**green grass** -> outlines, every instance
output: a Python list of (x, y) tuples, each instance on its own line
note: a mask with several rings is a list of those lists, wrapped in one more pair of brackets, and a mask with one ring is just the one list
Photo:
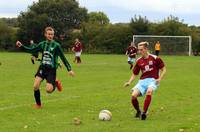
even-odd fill
[[(20, 132), (27, 131), (32, 132), (38, 132), (42, 131), (47, 132), (118, 132), (131, 132), (135, 131), (142, 132), (175, 132), (182, 128), (187, 132), (188, 131), (196, 132), (200, 131), (200, 115), (199, 111), (200, 105), (200, 84), (199, 80), (200, 72), (199, 68), (200, 64), (200, 57), (168, 56), (164, 56), (162, 57), (166, 64), (167, 69), (167, 73), (159, 88), (154, 95), (149, 111), (148, 117), (146, 121), (142, 121), (138, 119), (133, 118), (133, 114), (135, 114), (130, 102), (130, 90), (135, 84), (137, 80), (128, 88), (122, 88), (124, 82), (128, 80), (131, 74), (129, 67), (126, 61), (126, 56), (120, 55), (82, 55), (83, 64), (79, 65), (72, 63), (73, 55), (66, 55), (71, 63), (76, 75), (74, 78), (69, 77), (65, 68), (58, 70), (58, 78), (63, 82), (64, 90), (60, 93), (56, 91), (50, 95), (45, 92), (45, 82), (42, 83), (41, 90), (43, 108), (39, 110), (35, 110), (31, 106), (34, 102), (32, 86), (33, 85), (34, 75), (39, 64), (32, 65), (30, 59), (30, 55), (23, 53), (0, 53), (0, 61), (2, 64), (0, 68), (0, 132), (11, 132), (9, 131)], [(103, 122), (98, 120), (99, 111), (103, 109), (107, 109), (111, 111), (113, 115), (112, 121), (108, 122)], [(73, 124), (73, 117), (79, 117), (83, 121), (81, 125), (77, 126)], [(143, 107), (143, 97), (139, 99), (140, 103), (140, 107)]]

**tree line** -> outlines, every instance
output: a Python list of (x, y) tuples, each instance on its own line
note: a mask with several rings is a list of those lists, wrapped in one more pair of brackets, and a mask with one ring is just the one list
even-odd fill
[(17, 18), (0, 18), (0, 50), (15, 51), (15, 41), (20, 39), (23, 43), (28, 44), (30, 40), (34, 40), (37, 43), (44, 39), (43, 31), (46, 26), (52, 26), (55, 30), (55, 39), (61, 43), (65, 51), (69, 51), (73, 44), (75, 38), (79, 38), (82, 42), (84, 46), (84, 52), (89, 53), (115, 53), (119, 54), (124, 53), (125, 48), (131, 43), (133, 34), (142, 35), (171, 35), (169, 36), (178, 35), (191, 35), (193, 40), (192, 43), (192, 48), (195, 53), (200, 51), (200, 27), (196, 26), (190, 26), (184, 23), (184, 21), (179, 19), (180, 18), (171, 15), (168, 17), (157, 23), (149, 21), (145, 16), (138, 16), (136, 15), (131, 18), (129, 23), (118, 23), (112, 24), (109, 19), (107, 15), (103, 12), (90, 12), (85, 8), (80, 6), (76, 0), (40, 0), (39, 2), (35, 2), (30, 6), (26, 12), (21, 12)]

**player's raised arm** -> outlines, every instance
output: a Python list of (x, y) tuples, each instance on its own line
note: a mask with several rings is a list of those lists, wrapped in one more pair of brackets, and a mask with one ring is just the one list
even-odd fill
[(67, 69), (69, 73), (70, 76), (74, 76), (74, 72), (72, 71), (71, 66), (66, 58), (67, 57), (65, 57), (60, 45), (58, 47), (59, 58), (60, 57), (63, 63)]
[(16, 44), (17, 47), (20, 48), (21, 48), (25, 51), (29, 53), (33, 53), (40, 52), (42, 49), (43, 42), (38, 44), (39, 45), (37, 45), (33, 47), (24, 46), (20, 41), (17, 41)]

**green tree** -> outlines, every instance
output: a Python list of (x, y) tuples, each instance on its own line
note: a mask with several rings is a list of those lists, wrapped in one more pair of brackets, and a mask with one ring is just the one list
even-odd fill
[(125, 53), (125, 51), (127, 47), (130, 43), (132, 40), (132, 34), (128, 24), (111, 24), (107, 26), (106, 26), (104, 31), (102, 32), (99, 40), (97, 41), (101, 43), (100, 45), (99, 43), (99, 48), (106, 53), (116, 53), (118, 54)]
[(147, 34), (149, 34), (149, 31), (150, 23), (148, 19), (146, 17), (138, 16), (134, 15), (136, 16), (133, 18), (131, 18), (130, 27), (132, 31), (132, 34), (142, 35)]
[(109, 20), (110, 21), (106, 14), (102, 12), (90, 12), (88, 15), (89, 18), (88, 19), (89, 22), (93, 23), (97, 23), (101, 25), (104, 25), (109, 24)]
[(173, 36), (178, 35), (188, 35), (192, 32), (191, 31), (187, 24), (184, 24), (182, 20), (181, 22), (178, 17), (175, 17), (171, 15), (172, 16), (170, 16), (166, 19), (160, 23), (156, 24), (155, 28), (154, 29), (154, 34), (161, 35), (169, 35)]
[(43, 39), (43, 31), (46, 26), (51, 26), (55, 29), (55, 33), (57, 37), (61, 35), (69, 33), (72, 29), (76, 28), (80, 28), (81, 23), (87, 18), (87, 10), (84, 8), (80, 8), (78, 2), (74, 0), (41, 0), (38, 2), (33, 3), (30, 7), (29, 7), (27, 12), (22, 12), (18, 18), (19, 24), (20, 29), (18, 33), (19, 38), (27, 41), (31, 39), (37, 40), (39, 41)]
[(191, 29), (192, 43), (192, 50), (194, 55), (200, 55), (200, 27), (192, 26), (188, 27)]
[(14, 29), (10, 27), (4, 22), (0, 21), (0, 49), (4, 50), (8, 50), (12, 48), (13, 48), (13, 44), (15, 39), (15, 33), (16, 33)]
[(84, 26), (81, 31), (83, 43), (84, 43), (85, 49), (84, 51), (91, 53), (124, 53), (126, 48), (132, 40), (132, 34), (128, 24), (109, 24), (104, 26), (96, 23), (85, 23)]
[(100, 43), (97, 41), (100, 39), (98, 39), (100, 35), (103, 31), (105, 27), (106, 26), (100, 25), (97, 23), (86, 22), (82, 24), (81, 33), (82, 41), (84, 45), (85, 49), (83, 50), (89, 53), (94, 53), (101, 52), (97, 47), (98, 44), (96, 43)]
[(1, 21), (5, 23), (9, 26), (13, 27), (17, 27), (18, 25), (18, 23), (17, 18), (0, 18), (0, 22)]

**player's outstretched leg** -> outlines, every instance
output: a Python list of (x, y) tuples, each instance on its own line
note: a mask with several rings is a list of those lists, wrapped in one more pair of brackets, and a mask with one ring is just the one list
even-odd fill
[(131, 64), (130, 69), (130, 71), (133, 67), (133, 64)]
[(32, 58), (31, 60), (32, 64), (35, 64), (34, 60)]
[(135, 117), (138, 118), (140, 117), (141, 113), (141, 111), (139, 107), (139, 103), (137, 99), (137, 98), (140, 94), (140, 92), (137, 88), (133, 88), (135, 89), (132, 89), (132, 93), (131, 102), (136, 111), (136, 113)]
[(79, 63), (79, 57), (77, 55), (77, 63)]
[(81, 58), (79, 57), (81, 56), (77, 57), (77, 63), (81, 63)]
[(77, 63), (77, 57), (76, 55), (73, 61), (75, 63)]
[(32, 57), (31, 60), (32, 64), (35, 64), (34, 59)]
[(130, 71), (133, 67), (133, 65), (131, 61), (128, 61), (128, 63), (130, 66)]
[(62, 90), (62, 84), (60, 80), (56, 80), (55, 83), (58, 90), (60, 93)]
[(33, 88), (34, 86), (34, 95), (35, 101), (36, 103), (33, 107), (37, 109), (41, 108), (41, 103), (40, 96), (40, 92), (39, 87), (41, 83), (42, 79), (42, 78), (36, 76), (34, 84)]
[(136, 113), (135, 117), (138, 118), (140, 117), (141, 113), (139, 106), (139, 101), (138, 103), (137, 97), (132, 96), (132, 97), (131, 101), (133, 106), (135, 109), (137, 113)]
[(33, 107), (36, 109), (40, 109), (41, 107), (40, 93), (40, 92), (39, 88), (38, 90), (34, 91), (34, 95), (36, 104), (35, 103)]
[(146, 96), (144, 103), (143, 112), (141, 116), (141, 120), (145, 120), (147, 116), (146, 115), (148, 108), (151, 102), (151, 98), (153, 91), (153, 89), (152, 88), (148, 88)]
[(146, 97), (144, 103), (143, 112), (141, 116), (141, 119), (144, 120), (146, 119), (146, 113), (151, 102), (151, 95), (146, 95)]

